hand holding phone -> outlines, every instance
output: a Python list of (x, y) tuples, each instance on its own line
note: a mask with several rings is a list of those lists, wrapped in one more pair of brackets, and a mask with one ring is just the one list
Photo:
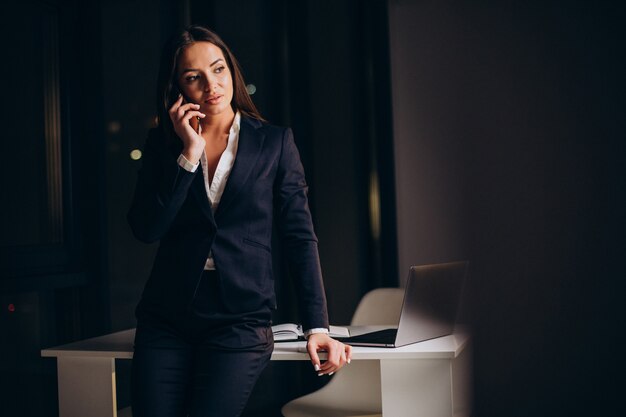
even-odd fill
[(173, 125), (174, 130), (184, 144), (183, 154), (190, 162), (195, 163), (199, 160), (204, 150), (205, 142), (201, 135), (201, 131), (200, 118), (207, 116), (201, 112), (198, 104), (187, 102), (181, 92), (178, 97), (169, 108), (169, 115)]

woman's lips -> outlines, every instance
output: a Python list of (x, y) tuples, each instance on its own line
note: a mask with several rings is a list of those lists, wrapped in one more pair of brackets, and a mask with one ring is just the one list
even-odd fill
[(205, 103), (212, 104), (212, 105), (217, 104), (220, 102), (223, 96), (221, 95), (219, 96), (211, 97), (206, 100)]

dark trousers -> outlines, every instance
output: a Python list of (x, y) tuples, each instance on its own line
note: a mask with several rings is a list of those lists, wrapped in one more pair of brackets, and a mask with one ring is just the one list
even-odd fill
[(220, 302), (218, 277), (216, 271), (205, 271), (189, 311), (164, 313), (163, 309), (140, 302), (136, 310), (137, 326), (131, 376), (132, 410), (134, 417), (234, 417), (240, 415), (260, 374), (269, 361), (273, 348), (273, 340), (271, 330), (271, 314), (268, 308), (242, 314), (228, 313)]

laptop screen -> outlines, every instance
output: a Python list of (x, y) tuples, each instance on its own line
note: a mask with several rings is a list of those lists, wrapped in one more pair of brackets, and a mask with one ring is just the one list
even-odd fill
[(395, 345), (400, 346), (439, 337), (453, 333), (468, 266), (468, 261), (419, 266), (414, 266), (410, 268)]

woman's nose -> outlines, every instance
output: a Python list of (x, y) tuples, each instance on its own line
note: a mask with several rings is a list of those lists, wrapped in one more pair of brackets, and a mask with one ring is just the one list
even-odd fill
[(217, 88), (217, 84), (216, 80), (213, 80), (209, 78), (205, 84), (205, 91), (208, 92), (215, 90)]

